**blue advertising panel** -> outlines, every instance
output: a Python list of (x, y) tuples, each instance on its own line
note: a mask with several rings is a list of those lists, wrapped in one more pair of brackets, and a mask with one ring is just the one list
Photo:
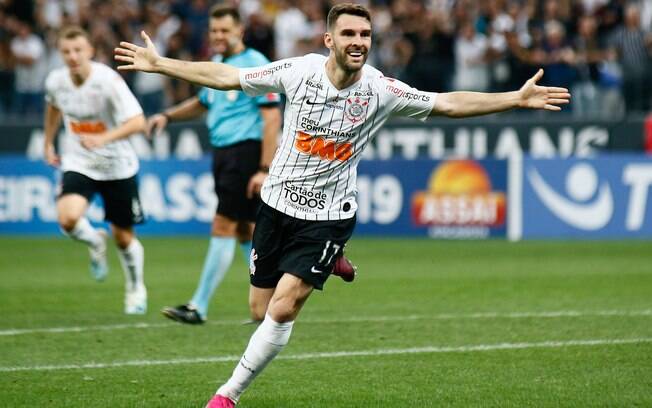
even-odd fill
[[(146, 223), (137, 227), (139, 233), (168, 235), (179, 234), (208, 234), (216, 205), (209, 157), (198, 160), (189, 160), (141, 161), (141, 169), (139, 173), (140, 195), (147, 219)], [(2, 157), (0, 161), (0, 233), (45, 234), (59, 233), (56, 218), (55, 200), (60, 173), (41, 161), (31, 161), (24, 158), (12, 158)], [(100, 200), (96, 197), (87, 214), (89, 219), (94, 222), (103, 222), (104, 212)]]
[(360, 162), (358, 176), (358, 206), (356, 234), (429, 236), (433, 238), (475, 238), (504, 237), (506, 233), (505, 215), (506, 211), (507, 161), (497, 160), (394, 160)]
[(652, 178), (652, 157), (641, 155), (611, 155), (588, 159), (523, 159), (522, 180), (522, 238), (603, 238), (607, 239), (630, 238), (652, 238), (652, 205), (650, 201)]
[[(507, 163), (500, 160), (450, 160), (446, 161), (393, 159), (380, 161), (363, 161), (358, 168), (358, 209), (356, 234), (392, 236), (429, 236), (435, 238), (472, 238), (505, 237), (506, 227)], [(177, 234), (208, 234), (216, 203), (210, 170), (210, 159), (206, 157), (199, 160), (182, 160), (142, 161), (139, 176), (141, 198), (148, 222), (137, 228), (140, 234), (172, 235)], [(55, 201), (58, 172), (40, 161), (5, 157), (0, 159), (0, 233), (57, 234)], [(88, 215), (92, 222), (100, 222), (104, 219), (101, 203), (97, 199), (89, 210)]]

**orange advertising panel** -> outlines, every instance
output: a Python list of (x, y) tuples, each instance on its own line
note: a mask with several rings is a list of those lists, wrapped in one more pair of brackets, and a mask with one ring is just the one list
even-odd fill
[(417, 191), (412, 198), (412, 207), (411, 214), (413, 223), (419, 226), (476, 226), (495, 227), (504, 225), (506, 213), (506, 197), (504, 192), (493, 191), (490, 178), (485, 169), (478, 162), (471, 160), (452, 160), (443, 162), (431, 174), (426, 191)]

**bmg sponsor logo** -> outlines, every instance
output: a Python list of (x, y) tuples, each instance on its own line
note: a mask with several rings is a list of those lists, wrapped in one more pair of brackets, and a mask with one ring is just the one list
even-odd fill
[(324, 209), (328, 198), (327, 194), (320, 191), (311, 190), (298, 186), (294, 186), (289, 182), (285, 182), (283, 186), (283, 196), (285, 200), (290, 206), (304, 210), (313, 211)]
[(324, 160), (333, 161), (337, 160), (341, 162), (347, 161), (353, 154), (354, 148), (353, 144), (348, 142), (338, 143), (326, 139), (325, 136), (313, 136), (301, 131), (297, 131), (295, 139), (295, 147), (301, 152), (313, 156), (319, 157)]

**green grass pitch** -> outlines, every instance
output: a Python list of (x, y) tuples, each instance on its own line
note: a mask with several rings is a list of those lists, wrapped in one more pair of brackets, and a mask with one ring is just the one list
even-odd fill
[[(652, 407), (652, 243), (641, 241), (615, 242), (455, 242), (354, 238), (348, 246), (348, 254), (359, 266), (359, 276), (352, 285), (331, 277), (324, 292), (312, 295), (295, 326), (290, 343), (242, 397), (239, 407)], [(93, 282), (87, 271), (87, 252), (82, 245), (60, 238), (0, 238), (0, 407), (202, 407), (229, 374), (255, 326), (240, 323), (247, 318), (248, 273), (240, 252), (212, 302), (208, 325), (190, 327), (166, 321), (158, 312), (162, 307), (188, 301), (197, 281), (207, 243), (207, 238), (142, 238), (146, 253), (146, 279), (149, 291), (149, 313), (143, 317), (122, 315), (123, 279), (115, 251), (110, 250), (110, 276), (104, 283)]]

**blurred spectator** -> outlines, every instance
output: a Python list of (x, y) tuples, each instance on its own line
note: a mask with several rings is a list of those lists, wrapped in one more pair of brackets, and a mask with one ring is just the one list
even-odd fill
[(19, 115), (30, 114), (41, 114), (43, 111), (44, 85), (44, 81), (46, 73), (46, 61), (44, 57), (46, 53), (45, 45), (41, 38), (32, 32), (32, 27), (30, 23), (22, 21), (17, 21), (16, 26), (16, 35), (11, 41), (10, 45), (12, 54), (15, 61), (15, 72), (14, 93), (12, 104), (12, 112)]
[(476, 33), (474, 26), (471, 22), (466, 22), (460, 28), (455, 45), (455, 61), (456, 65), (454, 85), (455, 89), (460, 89), (486, 92), (489, 87), (489, 76), (486, 55), (488, 47), (487, 38), (482, 33)]
[[(193, 89), (193, 85), (186, 81), (182, 81), (174, 78), (171, 78), (166, 84), (165, 88), (168, 105), (173, 105), (181, 102), (187, 99), (192, 95), (196, 93)], [(166, 56), (172, 58), (184, 60), (193, 60), (192, 56), (188, 50), (184, 48), (185, 39), (181, 33), (177, 32), (170, 37), (167, 44), (167, 51)]]
[(635, 4), (630, 4), (625, 8), (624, 25), (616, 30), (611, 37), (610, 46), (610, 57), (618, 61), (622, 69), (623, 79), (623, 92), (627, 110), (642, 111), (650, 111), (652, 94), (652, 74), (650, 62), (652, 39), (649, 33), (644, 32), (641, 27), (641, 18), (639, 6)]
[(273, 28), (262, 13), (251, 13), (246, 21), (246, 27), (244, 37), (244, 43), (249, 47), (256, 49), (265, 55), (268, 59), (272, 60), (274, 52), (274, 44), (275, 40)]
[(279, 1), (280, 10), (277, 14), (274, 24), (275, 50), (275, 59), (280, 59), (292, 57), (300, 55), (299, 44), (300, 42), (311, 38), (312, 30), (307, 17), (296, 5), (296, 1), (288, 0)]
[(326, 25), (326, 17), (323, 6), (320, 2), (309, 0), (301, 0), (301, 10), (305, 15), (307, 22), (306, 26), (308, 29), (303, 36), (299, 37), (297, 43), (297, 51), (299, 55), (310, 53), (318, 53), (327, 55), (328, 51), (325, 46), (323, 40), (323, 33), (327, 30)]
[(575, 53), (566, 38), (566, 30), (561, 22), (554, 20), (550, 20), (545, 23), (543, 41), (537, 55), (535, 62), (539, 65), (544, 67), (546, 75), (542, 81), (545, 84), (563, 87), (570, 89), (573, 84), (576, 77), (575, 69), (572, 64), (575, 58)]
[(45, 33), (44, 33), (46, 49), (44, 57), (45, 61), (45, 72), (49, 72), (57, 68), (64, 66), (63, 58), (57, 47), (57, 35), (58, 31), (54, 29), (47, 29)]
[(488, 58), (491, 68), (491, 91), (505, 91), (510, 89), (510, 79), (512, 75), (508, 52), (506, 34), (514, 31), (515, 27), (515, 22), (503, 6), (503, 2), (496, 0), (490, 0), (483, 4), (481, 17), (482, 25), (486, 32), (488, 39)]
[(582, 15), (593, 16), (595, 12), (599, 10), (602, 7), (608, 4), (610, 0), (579, 0)]
[(184, 33), (187, 39), (187, 46), (192, 54), (197, 56), (201, 56), (201, 59), (209, 59), (210, 53), (206, 44), (206, 29), (209, 19), (208, 15), (210, 6), (207, 0), (190, 0), (186, 1), (175, 1), (173, 8), (173, 13), (181, 18), (184, 22), (183, 27)]
[(10, 49), (10, 33), (8, 29), (10, 17), (7, 16), (1, 8), (0, 11), (0, 118), (8, 114), (11, 106), (14, 84), (14, 67), (13, 56)]
[(64, 25), (78, 22), (78, 1), (74, 0), (36, 0), (37, 20), (41, 27), (46, 28), (58, 29)]
[[(651, 94), (649, 33), (652, 28), (652, 0), (365, 0), (360, 2), (369, 7), (372, 19), (374, 49), (368, 63), (376, 66), (388, 75), (405, 80), (424, 90), (445, 91), (455, 88), (497, 91), (517, 88), (541, 66), (546, 68), (545, 83), (561, 81), (575, 92), (571, 109), (580, 117), (617, 112), (622, 109), (622, 92), (626, 94), (628, 111), (649, 109)], [(245, 43), (259, 50), (271, 59), (292, 57), (309, 52), (325, 53), (322, 34), (327, 10), (338, 0), (0, 0), (0, 112), (5, 111), (13, 96), (13, 70), (36, 69), (41, 62), (49, 70), (60, 64), (60, 57), (54, 49), (53, 35), (59, 27), (74, 23), (87, 29), (95, 46), (95, 60), (114, 66), (113, 49), (120, 40), (138, 38), (141, 29), (146, 29), (166, 54), (184, 59), (205, 60), (210, 58), (206, 29), (209, 7), (220, 1), (228, 2), (238, 7), (245, 22)], [(125, 77), (148, 111), (158, 110), (161, 103), (169, 104), (186, 99), (193, 89), (192, 85), (162, 77), (130, 74)], [(37, 42), (45, 43), (34, 66), (30, 65), (31, 58), (16, 60), (10, 46), (18, 36), (17, 20), (30, 22), (34, 36), (26, 50), (38, 51)], [(25, 103), (31, 106), (36, 99), (23, 96), (11, 105), (21, 112)], [(28, 76), (33, 85), (42, 78), (41, 74)], [(16, 87), (24, 86), (24, 77), (17, 83)]]
[(452, 89), (452, 79), (454, 71), (454, 27), (447, 14), (439, 10), (431, 13), (426, 10), (424, 4), (419, 0), (407, 0), (398, 8), (392, 9), (400, 13), (399, 23), (404, 32), (406, 40), (410, 42), (413, 50), (412, 56), (405, 70), (405, 81), (417, 88), (426, 91), (444, 92)]
[(405, 68), (408, 64), (414, 52), (412, 44), (404, 38), (402, 30), (394, 23), (390, 9), (386, 6), (378, 6), (371, 11), (373, 33), (372, 38), (374, 51), (369, 56), (368, 62), (372, 65), (377, 66), (384, 72), (386, 76), (396, 78), (403, 78), (405, 75)]
[(575, 66), (577, 70), (578, 78), (572, 88), (573, 102), (573, 111), (576, 116), (587, 116), (598, 115), (600, 112), (600, 105), (601, 99), (599, 89), (600, 74), (598, 63), (604, 59), (606, 51), (604, 47), (599, 42), (597, 35), (597, 23), (594, 17), (590, 15), (586, 15), (581, 18), (578, 25), (578, 34), (574, 42), (576, 52), (575, 57)]
[[(158, 50), (162, 55), (166, 55), (170, 38), (178, 31), (181, 25), (181, 21), (175, 16), (171, 15), (169, 7), (166, 3), (158, 2), (145, 4), (144, 11), (146, 22), (143, 28), (149, 35)], [(166, 78), (161, 75), (139, 72), (134, 75), (134, 90), (146, 116), (148, 116), (162, 111), (165, 105), (166, 87)], [(140, 33), (135, 33), (133, 41), (136, 43), (143, 44)]]
[(20, 21), (24, 21), (33, 25), (35, 24), (35, 17), (34, 12), (35, 10), (33, 1), (25, 0), (0, 0), (0, 6), (2, 6), (6, 14)]

